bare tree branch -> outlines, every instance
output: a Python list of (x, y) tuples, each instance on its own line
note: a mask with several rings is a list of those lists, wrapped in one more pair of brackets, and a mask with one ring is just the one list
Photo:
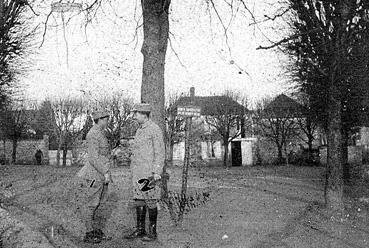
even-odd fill
[[(172, 44), (172, 39), (171, 41), (170, 35), (168, 38), (170, 47), (172, 51), (175, 55), (179, 62), (181, 66), (187, 70), (187, 68), (182, 62), (178, 54), (175, 50)], [(173, 36), (174, 36), (170, 31), (169, 33)]]
[(304, 33), (300, 33), (280, 40), (281, 41), (275, 42), (274, 43), (274, 44), (267, 46), (259, 46), (257, 49), (257, 50), (262, 49), (266, 50), (269, 49), (279, 46), (289, 41), (294, 40), (302, 36), (312, 33), (318, 32), (321, 29), (319, 28), (315, 28), (309, 31)]
[(223, 28), (227, 46), (230, 53), (231, 55), (231, 49), (229, 44), (228, 31), (228, 30), (224, 23), (222, 18), (219, 13), (215, 5), (214, 0), (210, 0), (210, 1), (215, 12)]
[(81, 11), (86, 12), (88, 12), (92, 10), (92, 9), (96, 7), (97, 4), (98, 7), (101, 6), (101, 0), (96, 0)]
[(254, 21), (254, 22), (249, 25), (255, 25), (269, 21), (275, 21), (275, 20), (284, 16), (290, 11), (290, 8), (286, 8), (280, 13), (278, 13), (273, 16), (264, 15), (265, 19), (259, 21), (255, 20)]
[(53, 12), (54, 11), (50, 11), (46, 18), (44, 25), (44, 29), (42, 37), (42, 39), (41, 43), (39, 47), (40, 48), (42, 47), (44, 43), (47, 30), (48, 23), (49, 19)]
[(245, 0), (239, 0), (242, 4), (245, 9), (250, 15), (252, 19), (252, 21), (253, 19), (255, 23), (256, 22), (256, 18), (254, 14), (248, 7), (244, 1)]
[(34, 15), (38, 16), (40, 15), (36, 13), (33, 8), (29, 2), (30, 1), (24, 1), (25, 3), (30, 9)]

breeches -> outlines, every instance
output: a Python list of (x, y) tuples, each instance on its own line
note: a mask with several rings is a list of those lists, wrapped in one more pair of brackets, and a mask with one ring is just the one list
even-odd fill
[(150, 209), (156, 208), (157, 206), (158, 200), (154, 199), (143, 200), (141, 199), (133, 199), (133, 203), (135, 207), (145, 206), (149, 208)]
[(78, 202), (79, 207), (81, 216), (86, 226), (87, 231), (98, 229), (103, 229), (106, 223), (108, 213), (105, 212), (109, 211), (107, 202), (108, 194), (108, 185), (101, 182), (90, 180), (83, 180), (79, 185), (80, 196)]

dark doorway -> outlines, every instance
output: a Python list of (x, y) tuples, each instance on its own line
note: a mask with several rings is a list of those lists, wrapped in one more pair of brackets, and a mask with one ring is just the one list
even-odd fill
[(241, 141), (235, 141), (231, 142), (231, 152), (232, 162), (232, 166), (241, 166), (242, 164), (242, 154), (241, 145)]

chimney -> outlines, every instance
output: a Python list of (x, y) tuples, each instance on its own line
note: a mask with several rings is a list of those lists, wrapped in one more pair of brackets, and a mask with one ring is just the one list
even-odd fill
[(191, 87), (190, 90), (190, 96), (192, 99), (195, 95), (195, 87)]
[(194, 104), (195, 92), (195, 87), (191, 87), (190, 90), (190, 94), (191, 104)]

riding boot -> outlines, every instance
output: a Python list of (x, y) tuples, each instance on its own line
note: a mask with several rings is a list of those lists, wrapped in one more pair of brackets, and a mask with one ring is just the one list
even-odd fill
[(100, 243), (102, 240), (100, 236), (96, 235), (95, 231), (89, 231), (88, 233), (87, 231), (84, 237), (83, 242), (87, 243), (96, 244)]
[(148, 234), (143, 237), (142, 241), (149, 242), (157, 240), (157, 220), (158, 210), (157, 208), (153, 208), (148, 210), (149, 214), (149, 230)]
[(101, 237), (98, 236), (95, 231), (93, 226), (93, 222), (95, 210), (95, 207), (88, 206), (84, 208), (84, 213), (83, 211), (84, 216), (83, 216), (86, 228), (86, 232), (84, 237), (83, 240), (86, 244), (87, 243), (97, 244), (101, 242)]
[(111, 236), (107, 236), (101, 229), (96, 229), (98, 230), (94, 230), (94, 232), (97, 237), (101, 239), (101, 241), (107, 241), (112, 240), (112, 237)]
[(141, 238), (145, 236), (146, 235), (145, 226), (146, 208), (146, 206), (138, 206), (140, 207), (136, 207), (137, 221), (137, 223), (136, 230), (132, 233), (123, 237), (126, 239), (132, 239)]

